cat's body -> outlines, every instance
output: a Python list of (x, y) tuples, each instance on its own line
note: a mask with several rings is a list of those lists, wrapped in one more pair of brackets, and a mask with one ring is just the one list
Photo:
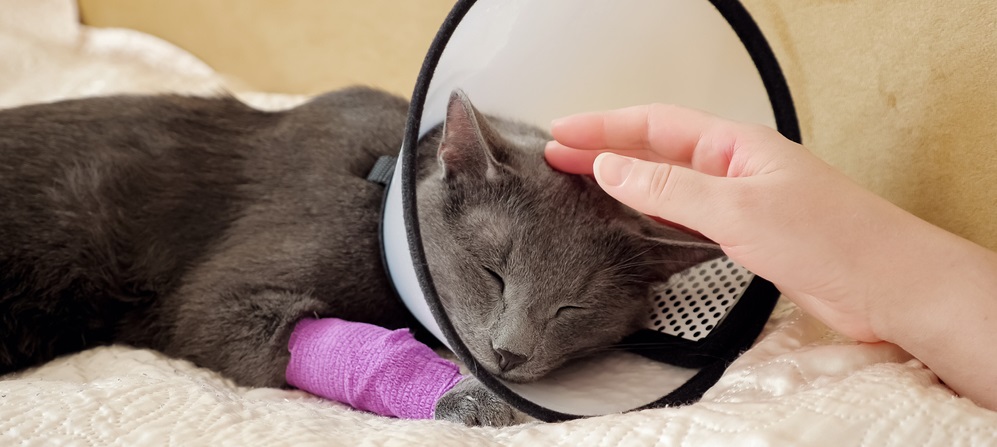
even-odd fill
[[(404, 100), (371, 89), (355, 88), (327, 94), (292, 110), (272, 113), (254, 110), (231, 98), (190, 98), (171, 96), (110, 97), (0, 110), (0, 374), (36, 365), (59, 355), (102, 344), (121, 343), (155, 349), (212, 369), (248, 386), (284, 386), (288, 337), (295, 323), (304, 316), (333, 317), (396, 328), (413, 323), (393, 292), (379, 257), (378, 225), (384, 187), (364, 179), (378, 156), (398, 154), (408, 106)], [(480, 115), (461, 93), (453, 95), (446, 123), (421, 141), (418, 193), (421, 226), (429, 264), (444, 304), (471, 351), (490, 372), (516, 382), (536, 379), (569, 359), (604, 348), (637, 329), (648, 286), (718, 252), (617, 204), (588, 179), (554, 172), (543, 162), (542, 147), (549, 135), (534, 127)], [(507, 408), (467, 380), (443, 400), (436, 416), (487, 424), (509, 423)]]
[(356, 89), (329, 94), (285, 113), (258, 112), (231, 98), (141, 97), (101, 98), (27, 107), (0, 112), (0, 242), (0, 373), (34, 365), (65, 353), (115, 341), (151, 348), (207, 366), (250, 386), (282, 386), (290, 325), (305, 315), (332, 316), (394, 328), (407, 326), (407, 313), (394, 296), (381, 265), (377, 231), (383, 187), (364, 178), (378, 156), (398, 154), (406, 113), (406, 102), (374, 91)]

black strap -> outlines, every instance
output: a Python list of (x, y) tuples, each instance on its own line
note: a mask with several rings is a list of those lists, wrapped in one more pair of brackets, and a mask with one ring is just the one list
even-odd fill
[(392, 177), (393, 175), (397, 159), (397, 157), (391, 156), (381, 156), (376, 161), (366, 178), (369, 181), (381, 184), (386, 186)]

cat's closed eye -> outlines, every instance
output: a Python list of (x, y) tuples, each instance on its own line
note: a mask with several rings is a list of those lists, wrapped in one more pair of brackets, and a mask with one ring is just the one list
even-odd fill
[(489, 268), (483, 266), (483, 268), (496, 282), (501, 292), (504, 293), (505, 285), (504, 281), (501, 275)]
[(559, 317), (567, 313), (586, 309), (585, 307), (572, 305), (567, 305), (559, 307), (555, 313), (555, 317)]

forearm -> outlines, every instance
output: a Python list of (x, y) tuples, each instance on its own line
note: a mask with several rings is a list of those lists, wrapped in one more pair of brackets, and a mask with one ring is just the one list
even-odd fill
[(897, 344), (920, 360), (954, 391), (984, 407), (997, 411), (997, 357), (993, 351), (997, 346), (997, 254), (950, 233), (918, 221), (920, 238), (907, 241), (915, 248), (896, 252), (910, 257), (894, 264), (895, 270), (904, 272), (903, 276), (914, 283), (907, 286), (886, 281), (885, 285), (897, 285), (893, 290), (905, 295), (891, 298), (893, 309), (885, 309), (880, 317), (880, 335), (884, 340)]

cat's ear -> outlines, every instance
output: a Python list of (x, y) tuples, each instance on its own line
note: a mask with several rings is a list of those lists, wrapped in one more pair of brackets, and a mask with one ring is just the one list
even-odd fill
[(453, 91), (450, 97), (443, 129), (443, 135), (438, 151), (438, 160), (441, 166), (444, 180), (463, 176), (470, 176), (470, 178), (495, 178), (502, 169), (501, 163), (497, 160), (488, 142), (488, 136), (492, 132), (486, 120), (473, 106), (465, 93), (458, 89)]
[(643, 240), (647, 249), (647, 255), (651, 257), (648, 262), (656, 266), (663, 279), (703, 262), (721, 257), (725, 254), (716, 243), (674, 227), (642, 217), (638, 226), (639, 237)]

